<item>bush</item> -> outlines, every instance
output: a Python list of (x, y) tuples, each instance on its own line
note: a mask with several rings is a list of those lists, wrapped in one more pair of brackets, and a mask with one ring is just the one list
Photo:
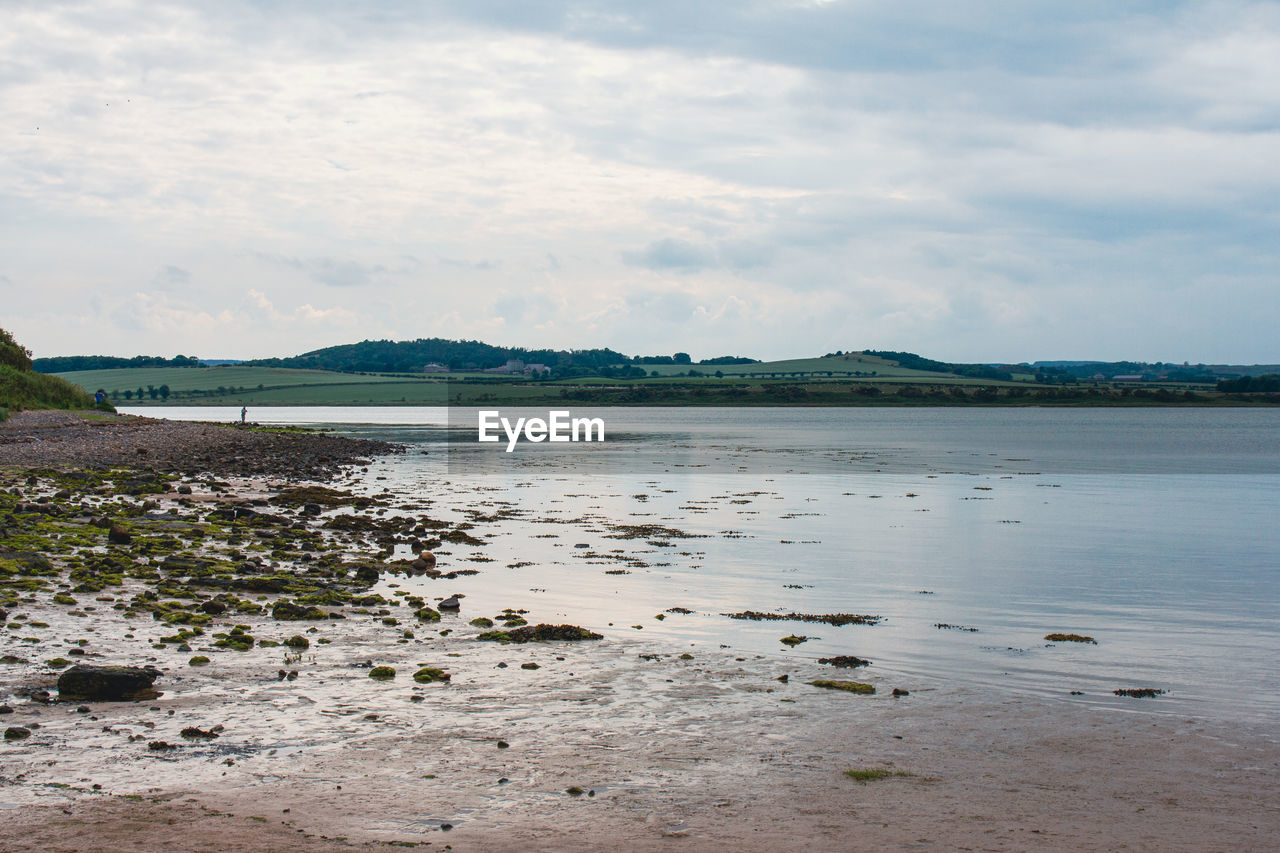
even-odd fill
[(9, 332), (0, 327), (0, 365), (7, 366), (19, 371), (31, 371), (32, 363), (30, 356), (30, 351), (18, 344)]

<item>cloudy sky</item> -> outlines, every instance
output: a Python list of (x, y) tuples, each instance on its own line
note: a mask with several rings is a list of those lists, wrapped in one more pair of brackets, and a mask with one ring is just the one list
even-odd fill
[(39, 355), (94, 353), (249, 357), (284, 355), (367, 338), (468, 337), (506, 345), (615, 348), (625, 352), (794, 357), (842, 349), (905, 349), (945, 360), (988, 361), (1079, 358), (1257, 362), (1280, 361), (1280, 4), (1241, 2), (918, 3), (851, 0), (552, 0), (93, 2), (0, 2), (0, 323)]

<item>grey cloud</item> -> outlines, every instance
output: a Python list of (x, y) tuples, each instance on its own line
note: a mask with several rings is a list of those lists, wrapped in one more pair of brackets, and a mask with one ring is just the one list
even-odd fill
[(367, 264), (348, 259), (336, 259), (328, 257), (303, 258), (260, 252), (250, 252), (251, 256), (266, 263), (296, 270), (306, 275), (314, 281), (331, 287), (354, 288), (370, 286), (378, 283), (387, 276), (406, 274), (418, 266), (417, 261), (406, 255), (404, 264), (395, 268), (380, 264)]
[(682, 240), (671, 238), (665, 238), (651, 243), (640, 251), (623, 251), (622, 256), (624, 261), (631, 265), (657, 270), (677, 270), (690, 272), (716, 265), (715, 253), (708, 248)]

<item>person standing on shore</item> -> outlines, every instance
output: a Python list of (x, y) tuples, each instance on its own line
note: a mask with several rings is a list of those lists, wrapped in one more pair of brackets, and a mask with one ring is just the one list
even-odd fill
[(242, 406), (242, 409), (240, 415), (240, 420), (242, 425), (246, 423), (247, 411), (247, 407)]

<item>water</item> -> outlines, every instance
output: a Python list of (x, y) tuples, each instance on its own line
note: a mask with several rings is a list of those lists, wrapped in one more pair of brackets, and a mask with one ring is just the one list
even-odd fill
[[(608, 441), (594, 445), (520, 445), (513, 454), (474, 442), (475, 410), (391, 408), (260, 408), (249, 417), (263, 423), (328, 425), (345, 433), (404, 442), (408, 452), (376, 461), (350, 485), (428, 503), (430, 517), (458, 521), (501, 513), (501, 520), (476, 523), (486, 545), (442, 547), (442, 569), (476, 568), (481, 574), (452, 581), (400, 580), (401, 588), (428, 595), (464, 592), (469, 614), (527, 607), (531, 621), (571, 621), (606, 633), (667, 642), (674, 649), (727, 646), (741, 654), (800, 659), (851, 653), (875, 662), (867, 672), (907, 686), (961, 680), (984, 688), (1148, 712), (1273, 724), (1280, 722), (1280, 596), (1280, 532), (1280, 411), (1268, 409), (575, 409), (573, 414), (604, 417)], [(719, 614), (744, 609), (804, 613), (854, 612), (883, 617), (876, 626), (736, 621)], [(674, 527), (691, 538), (615, 539), (620, 524)], [(145, 409), (148, 416), (236, 420), (239, 409)], [(1145, 702), (1113, 697), (1121, 687), (1157, 687), (1170, 694)], [(1097, 645), (1046, 644), (1050, 631), (1096, 637)], [(814, 637), (790, 651), (777, 641), (790, 633)], [(939, 623), (978, 628), (974, 632), (934, 627)], [(695, 611), (654, 618), (673, 606)], [(546, 413), (503, 409), (507, 417)]]

